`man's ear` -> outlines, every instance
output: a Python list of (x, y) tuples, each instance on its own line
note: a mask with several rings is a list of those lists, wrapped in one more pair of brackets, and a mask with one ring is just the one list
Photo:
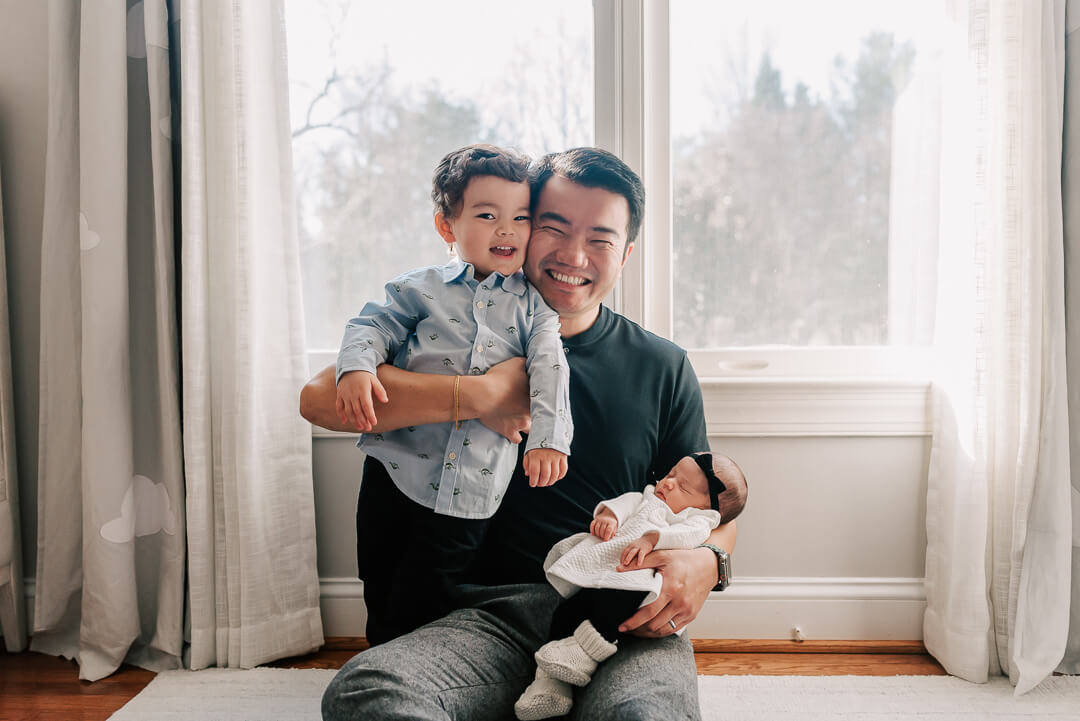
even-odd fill
[(452, 246), (456, 241), (450, 220), (442, 213), (436, 213), (434, 219), (435, 226), (437, 231), (447, 244)]
[(634, 243), (632, 242), (627, 244), (624, 252), (624, 256), (620, 265), (620, 268), (625, 265), (625, 263), (629, 257), (634, 247)]

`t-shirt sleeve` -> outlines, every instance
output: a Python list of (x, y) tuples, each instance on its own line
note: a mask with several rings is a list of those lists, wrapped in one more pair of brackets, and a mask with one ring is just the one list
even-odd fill
[(709, 450), (700, 383), (688, 358), (683, 353), (682, 362), (675, 374), (668, 407), (661, 410), (661, 422), (658, 451), (651, 470), (652, 480), (662, 478), (683, 457), (695, 452)]

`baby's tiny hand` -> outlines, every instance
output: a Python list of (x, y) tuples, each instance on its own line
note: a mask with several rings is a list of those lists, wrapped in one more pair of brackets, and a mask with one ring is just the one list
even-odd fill
[(552, 485), (565, 476), (568, 466), (566, 454), (556, 450), (547, 448), (535, 448), (525, 453), (523, 461), (523, 469), (528, 478), (530, 487), (544, 487)]
[(614, 535), (617, 530), (618, 522), (616, 518), (612, 515), (598, 515), (592, 522), (590, 526), (590, 533), (604, 541), (610, 540)]
[(630, 542), (624, 549), (619, 561), (623, 567), (631, 567), (636, 563), (643, 562), (646, 556), (651, 553), (655, 545), (646, 535), (642, 537)]

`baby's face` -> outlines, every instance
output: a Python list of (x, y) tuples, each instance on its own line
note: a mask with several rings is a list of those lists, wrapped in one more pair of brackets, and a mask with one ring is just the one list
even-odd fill
[(707, 478), (693, 457), (688, 456), (681, 459), (662, 480), (656, 483), (655, 495), (666, 503), (673, 512), (677, 513), (687, 508), (711, 509)]

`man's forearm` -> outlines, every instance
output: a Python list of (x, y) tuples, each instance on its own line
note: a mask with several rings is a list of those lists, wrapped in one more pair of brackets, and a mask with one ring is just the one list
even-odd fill
[[(378, 366), (378, 377), (388, 394), (389, 402), (385, 404), (376, 401), (375, 410), (377, 421), (374, 431), (388, 431), (411, 426), (448, 422), (455, 420), (465, 420), (476, 418), (479, 414), (475, 400), (482, 377), (472, 376), (451, 376), (407, 371), (388, 364)], [(455, 410), (454, 393), (454, 378), (459, 378), (458, 401)]]
[[(378, 376), (389, 397), (389, 403), (375, 402), (376, 426), (370, 430), (382, 432), (410, 426), (454, 421), (454, 376), (416, 373), (385, 364), (378, 367)], [(332, 430), (356, 433), (359, 429), (341, 421), (336, 410), (335, 366), (329, 366), (317, 374), (301, 391), (300, 411), (302, 416), (314, 424)], [(480, 406), (482, 377), (460, 376), (459, 386), (458, 421), (480, 416)]]
[(717, 546), (725, 550), (729, 553), (733, 553), (735, 545), (737, 532), (735, 519), (716, 528), (711, 532), (707, 542)]

